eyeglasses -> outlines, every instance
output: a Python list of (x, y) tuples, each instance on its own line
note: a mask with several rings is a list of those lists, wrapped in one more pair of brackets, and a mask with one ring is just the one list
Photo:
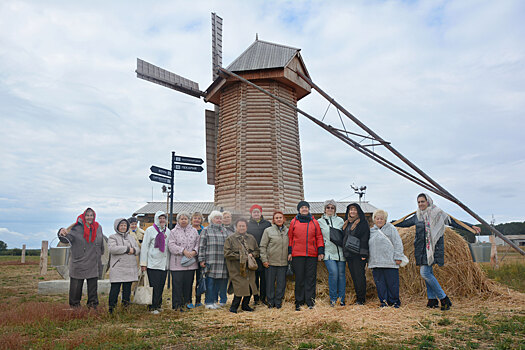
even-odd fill
[(337, 209), (333, 206), (327, 206), (326, 209), (330, 209), (334, 210)]

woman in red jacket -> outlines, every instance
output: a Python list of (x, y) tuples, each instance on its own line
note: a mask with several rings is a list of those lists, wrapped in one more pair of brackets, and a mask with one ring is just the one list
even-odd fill
[(318, 222), (310, 213), (310, 207), (309, 203), (305, 201), (301, 201), (297, 206), (299, 214), (291, 221), (288, 233), (289, 237), (288, 260), (292, 262), (292, 266), (295, 274), (295, 299), (296, 311), (301, 311), (300, 307), (306, 303), (309, 308), (313, 308), (315, 301), (317, 261), (321, 261), (324, 257), (324, 243), (322, 233)]

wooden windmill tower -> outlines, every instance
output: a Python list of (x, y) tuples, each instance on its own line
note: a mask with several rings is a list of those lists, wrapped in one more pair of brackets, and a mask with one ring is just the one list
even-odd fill
[[(297, 111), (260, 92), (236, 79), (219, 75), (218, 70), (222, 64), (222, 19), (212, 13), (212, 51), (213, 83), (204, 91), (200, 91), (197, 83), (138, 59), (136, 72), (138, 77), (174, 89), (215, 104), (215, 111), (205, 110), (206, 124), (207, 174), (208, 184), (215, 185), (215, 205), (238, 212), (245, 213), (252, 204), (260, 204), (267, 215), (278, 209), (294, 208), (304, 195)], [(234, 72), (264, 88), (295, 106), (299, 100), (310, 93), (311, 87), (297, 72), (309, 77), (308, 72), (300, 54), (300, 49), (257, 40), (228, 66), (227, 70)]]

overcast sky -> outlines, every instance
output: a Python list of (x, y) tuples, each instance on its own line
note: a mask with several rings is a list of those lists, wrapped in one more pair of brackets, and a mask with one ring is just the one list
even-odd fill
[[(183, 155), (205, 158), (204, 110), (213, 105), (135, 77), (136, 57), (141, 58), (198, 82), (202, 91), (211, 83), (211, 11), (223, 17), (223, 63), (226, 67), (254, 41), (256, 32), (260, 39), (299, 48), (313, 81), (457, 197), (488, 221), (494, 215), (496, 222), (524, 221), (525, 175), (524, 111), (525, 105), (525, 1), (158, 1), (0, 1), (0, 238), (11, 247), (38, 247), (43, 239), (51, 240), (59, 227), (70, 225), (87, 206), (94, 208), (106, 234), (111, 234), (114, 218), (127, 217), (151, 200), (165, 200), (159, 185), (148, 180), (150, 165), (169, 167), (171, 150)], [(392, 220), (415, 210), (418, 187), (374, 164), (303, 117), (299, 117), (306, 200), (357, 200), (349, 185), (368, 185), (366, 200), (388, 211)], [(206, 184), (205, 172), (177, 174), (175, 196), (178, 201), (213, 201), (213, 187)], [(314, 92), (299, 102), (299, 107), (322, 119), (328, 103)], [(452, 215), (473, 222), (461, 209), (443, 199), (435, 198), (437, 204)], [(340, 128), (337, 113), (331, 107), (324, 121)]]

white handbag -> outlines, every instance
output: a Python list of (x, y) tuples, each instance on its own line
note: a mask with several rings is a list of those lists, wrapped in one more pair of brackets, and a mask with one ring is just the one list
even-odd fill
[[(149, 286), (149, 281), (147, 275), (147, 273), (143, 272), (138, 282), (138, 285), (135, 291), (133, 298), (132, 303), (136, 304), (145, 305), (151, 305), (153, 296), (153, 287)], [(140, 287), (141, 281), (144, 281), (144, 285)]]

